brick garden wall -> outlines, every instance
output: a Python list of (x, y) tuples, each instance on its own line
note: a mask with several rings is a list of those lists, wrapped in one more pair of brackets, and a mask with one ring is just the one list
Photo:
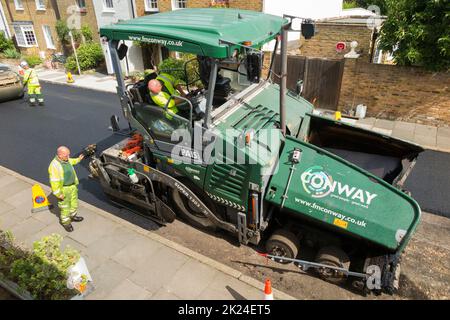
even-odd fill
[(368, 63), (361, 59), (346, 59), (339, 103), (339, 109), (349, 109), (359, 104), (367, 105), (368, 116), (434, 125), (445, 124), (450, 124), (450, 72), (429, 72), (417, 67), (404, 67), (400, 66)]
[[(368, 61), (371, 47), (371, 37), (372, 31), (364, 25), (332, 24), (334, 23), (316, 23), (316, 29), (317, 33), (313, 38), (306, 40), (302, 37), (301, 42), (301, 46), (297, 53), (304, 56), (313, 57), (336, 58), (343, 58), (345, 54), (350, 51), (350, 44), (353, 40), (358, 42), (357, 52), (361, 51), (361, 58)], [(347, 46), (347, 49), (341, 53), (337, 53), (335, 48), (338, 42), (345, 42)]]

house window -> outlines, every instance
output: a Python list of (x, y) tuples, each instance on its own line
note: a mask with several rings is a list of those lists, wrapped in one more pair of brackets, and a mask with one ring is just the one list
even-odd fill
[(103, 10), (106, 11), (114, 11), (114, 7), (113, 0), (103, 0)]
[(14, 2), (16, 10), (24, 10), (23, 4), (22, 0), (14, 0)]
[(172, 0), (172, 8), (173, 10), (182, 9), (187, 7), (187, 0)]
[(77, 5), (79, 9), (86, 9), (86, 4), (85, 0), (77, 0), (76, 3), (77, 1)]
[(35, 1), (36, 5), (36, 9), (39, 10), (44, 10), (46, 9), (44, 0), (37, 0)]
[(51, 32), (50, 26), (46, 25), (43, 25), (42, 27), (48, 50), (49, 49), (55, 49), (55, 46), (53, 38)]
[(24, 25), (18, 24), (14, 24), (14, 29), (18, 46), (23, 47), (32, 47), (37, 46), (37, 43), (33, 25), (29, 24)]
[(145, 0), (145, 11), (148, 12), (152, 12), (159, 11), (158, 6), (158, 1), (156, 0)]

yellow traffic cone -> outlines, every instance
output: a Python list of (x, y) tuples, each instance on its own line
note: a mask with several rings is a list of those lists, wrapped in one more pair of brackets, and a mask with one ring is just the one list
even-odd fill
[(71, 72), (68, 72), (67, 75), (67, 83), (74, 83), (74, 80), (72, 75)]
[(42, 188), (39, 184), (35, 184), (32, 188), (32, 198), (33, 206), (31, 210), (32, 214), (37, 212), (46, 210), (51, 208), (52, 206), (49, 202)]

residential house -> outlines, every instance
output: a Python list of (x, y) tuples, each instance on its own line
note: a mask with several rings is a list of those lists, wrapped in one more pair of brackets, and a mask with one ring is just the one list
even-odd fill
[[(135, 2), (134, 0), (125, 1), (121, 0), (94, 0), (94, 9), (98, 26), (100, 28), (103, 26), (116, 23), (122, 20), (128, 20), (137, 17)], [(136, 45), (134, 45), (132, 41), (125, 41), (125, 43), (128, 47), (127, 57), (122, 60), (122, 69), (127, 74), (128, 74), (134, 71), (143, 70), (144, 68), (142, 56), (142, 51), (140, 47)], [(114, 72), (112, 65), (108, 44), (104, 39), (100, 39), (106, 62), (107, 70), (108, 74), (113, 74)]]
[(22, 53), (28, 55), (37, 54), (44, 58), (55, 52), (61, 52), (63, 48), (58, 38), (56, 31), (56, 21), (65, 19), (70, 27), (80, 28), (83, 24), (88, 24), (93, 32), (94, 37), (98, 37), (97, 26), (93, 9), (92, 0), (0, 0), (1, 5), (4, 9), (6, 20), (10, 28), (17, 45)]
[(11, 38), (11, 34), (8, 26), (8, 22), (7, 22), (5, 13), (3, 7), (2, 3), (0, 1), (0, 32), (3, 32), (6, 37), (7, 38)]

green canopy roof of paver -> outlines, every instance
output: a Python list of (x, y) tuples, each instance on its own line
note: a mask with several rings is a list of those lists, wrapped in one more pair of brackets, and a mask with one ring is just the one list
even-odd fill
[(273, 39), (280, 31), (283, 25), (288, 24), (287, 20), (277, 16), (246, 10), (206, 8), (202, 9), (185, 9), (151, 15), (120, 22), (100, 28), (100, 35), (106, 37), (110, 40), (130, 40), (163, 45), (174, 51), (185, 52), (216, 58), (227, 58), (237, 47), (230, 45), (221, 44), (220, 40), (236, 43), (242, 43), (246, 41), (252, 41), (252, 47), (256, 48)]

